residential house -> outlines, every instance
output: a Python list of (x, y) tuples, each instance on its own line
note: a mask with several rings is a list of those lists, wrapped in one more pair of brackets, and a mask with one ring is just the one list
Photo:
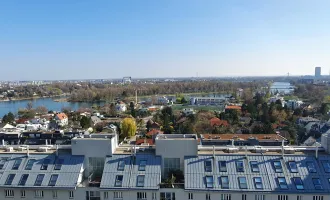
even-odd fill
[(228, 121), (226, 120), (220, 120), (219, 118), (213, 117), (215, 118), (210, 119), (210, 125), (213, 127), (222, 127), (220, 126), (228, 127), (229, 125)]
[(64, 127), (62, 126), (67, 126), (68, 124), (68, 116), (64, 113), (59, 113), (55, 115), (55, 120), (58, 125)]
[(186, 116), (196, 114), (196, 113), (193, 108), (185, 108), (182, 110), (182, 114), (183, 112), (185, 116), (186, 114)]
[(118, 105), (117, 103), (115, 107), (118, 112), (125, 112), (127, 109), (127, 107), (125, 103), (123, 102), (119, 102)]
[(97, 124), (102, 122), (102, 120), (96, 116), (92, 116), (91, 119), (93, 126), (95, 126)]
[(285, 105), (289, 108), (289, 109), (294, 110), (301, 107), (303, 104), (303, 102), (298, 100), (288, 100)]

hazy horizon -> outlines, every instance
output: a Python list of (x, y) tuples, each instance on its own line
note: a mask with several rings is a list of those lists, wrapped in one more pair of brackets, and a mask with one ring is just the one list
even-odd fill
[(291, 76), (313, 75), (315, 66), (322, 66), (322, 75), (328, 75), (330, 67), (328, 56), (330, 45), (330, 29), (327, 25), (330, 14), (328, 10), (330, 2), (321, 0), (314, 1), (300, 0), (286, 1), (282, 0), (220, 1), (213, 0), (207, 1), (171, 1), (108, 1), (104, 0), (90, 1), (67, 1), (61, 0), (52, 2), (39, 0), (25, 1), (12, 0), (0, 2), (0, 80), (56, 80), (79, 79), (115, 79), (127, 76), (134, 78), (169, 77), (214, 77), (269, 76), (284, 76), (289, 72)]

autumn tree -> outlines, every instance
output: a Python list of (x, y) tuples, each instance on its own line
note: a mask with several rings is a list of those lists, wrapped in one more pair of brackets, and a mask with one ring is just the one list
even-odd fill
[(37, 112), (35, 113), (41, 114), (45, 114), (49, 111), (48, 110), (45, 106), (38, 106), (35, 111)]
[(135, 119), (131, 118), (125, 118), (121, 123), (121, 132), (124, 136), (125, 137), (131, 137), (135, 135), (136, 133), (137, 127)]

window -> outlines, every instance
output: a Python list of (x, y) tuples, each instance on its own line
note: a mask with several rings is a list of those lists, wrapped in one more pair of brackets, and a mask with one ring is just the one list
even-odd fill
[(242, 200), (247, 200), (247, 195), (246, 194), (242, 194)]
[(5, 185), (11, 185), (13, 180), (15, 176), (15, 174), (9, 174), (6, 180)]
[(204, 168), (205, 172), (212, 172), (212, 162), (209, 160), (205, 161), (204, 162)]
[(138, 175), (137, 178), (137, 187), (144, 187), (145, 176), (143, 175)]
[(72, 199), (74, 198), (74, 191), (69, 191), (69, 198)]
[(255, 195), (255, 200), (265, 200), (265, 195)]
[(294, 176), (293, 181), (295, 185), (297, 190), (304, 190), (304, 186), (302, 181), (300, 177), (295, 177)]
[(137, 170), (141, 171), (145, 171), (146, 169), (147, 161), (145, 160), (141, 160), (139, 164), (139, 169)]
[(35, 161), (37, 160), (34, 159), (29, 159), (25, 167), (25, 170), (31, 170)]
[(125, 165), (125, 161), (124, 160), (120, 160), (118, 163), (118, 165), (117, 170), (120, 171), (124, 171)]
[(237, 172), (244, 172), (244, 166), (243, 161), (236, 161), (236, 168)]
[(5, 197), (14, 197), (14, 190), (5, 190)]
[(229, 189), (229, 180), (228, 176), (222, 176), (221, 178), (220, 176), (221, 185), (222, 189)]
[(211, 196), (208, 192), (206, 195), (206, 200), (211, 200)]
[(114, 192), (114, 199), (122, 199), (123, 197), (122, 192)]
[(247, 184), (246, 177), (238, 177), (238, 180), (240, 189), (247, 189)]
[(55, 163), (54, 170), (61, 170), (61, 168), (64, 162), (64, 159), (57, 159)]
[(21, 198), (25, 198), (26, 196), (25, 190), (21, 190), (20, 192), (21, 194)]
[(322, 165), (324, 169), (324, 170), (326, 173), (330, 173), (330, 163), (327, 161), (322, 161)]
[(251, 171), (254, 172), (259, 172), (260, 170), (259, 169), (258, 162), (256, 161), (251, 161), (250, 163)]
[(20, 165), (22, 161), (22, 159), (16, 159), (13, 166), (12, 165), (12, 170), (18, 170)]
[(193, 193), (188, 193), (188, 199), (191, 200), (193, 199)]
[(323, 185), (322, 187), (321, 180), (318, 178), (313, 178), (312, 180), (316, 191), (317, 190), (323, 190)]
[(45, 159), (44, 158), (43, 163), (41, 166), (40, 170), (47, 170), (48, 168), (49, 163), (50, 165), (50, 159)]
[(224, 200), (231, 200), (231, 194), (221, 194), (221, 198), (219, 199)]
[(312, 173), (316, 173), (316, 169), (314, 163), (312, 162), (306, 162), (307, 167), (309, 172)]
[(35, 198), (43, 198), (44, 196), (44, 192), (41, 190), (35, 190)]
[(301, 196), (297, 196), (297, 200), (303, 200), (303, 197)]
[(98, 191), (86, 191), (86, 200), (100, 200), (101, 198), (101, 193)]
[(58, 174), (55, 174), (51, 175), (51, 176), (48, 186), (55, 186), (59, 175)]
[(57, 199), (58, 195), (57, 194), (57, 190), (53, 190), (52, 193), (52, 195), (53, 199)]
[(116, 178), (115, 183), (115, 187), (122, 187), (123, 177), (123, 175), (117, 175)]
[(226, 161), (219, 161), (219, 168), (220, 172), (227, 172), (227, 168)]
[(278, 180), (278, 182), (280, 189), (288, 189), (288, 187), (285, 177), (279, 177)]
[(165, 192), (161, 192), (160, 195), (160, 200), (175, 200), (175, 193)]
[(257, 189), (263, 189), (263, 186), (261, 177), (254, 177), (254, 182), (256, 190)]
[(288, 162), (290, 169), (291, 173), (298, 173), (298, 170), (297, 165), (295, 161), (290, 161)]
[(108, 199), (109, 197), (109, 196), (108, 192), (104, 192), (104, 199)]
[(173, 170), (180, 170), (180, 158), (164, 158), (164, 174), (166, 178), (168, 174), (168, 173)]
[(213, 188), (213, 182), (214, 184), (213, 177), (214, 176), (206, 176), (206, 187), (209, 188)]
[(45, 175), (43, 174), (38, 174), (35, 182), (34, 186), (41, 186)]
[(278, 200), (288, 200), (288, 195), (278, 195)]
[(323, 200), (323, 196), (313, 196), (313, 200)]
[(0, 170), (2, 170), (3, 169), (5, 164), (7, 160), (7, 158), (1, 158), (0, 163)]
[(147, 193), (145, 192), (137, 192), (137, 200), (147, 199)]
[(29, 174), (23, 174), (21, 177), (21, 178), (18, 184), (20, 186), (24, 186), (25, 185), (27, 180), (29, 176)]
[(152, 193), (152, 200), (157, 200), (156, 193)]
[(275, 170), (276, 173), (282, 173), (283, 172), (281, 162), (279, 161), (274, 161), (273, 163)]

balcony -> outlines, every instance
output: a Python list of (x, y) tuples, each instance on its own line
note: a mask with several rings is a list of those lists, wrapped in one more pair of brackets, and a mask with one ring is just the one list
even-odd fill
[(88, 183), (89, 187), (100, 187), (102, 176), (100, 174), (96, 174), (92, 173), (88, 178)]

